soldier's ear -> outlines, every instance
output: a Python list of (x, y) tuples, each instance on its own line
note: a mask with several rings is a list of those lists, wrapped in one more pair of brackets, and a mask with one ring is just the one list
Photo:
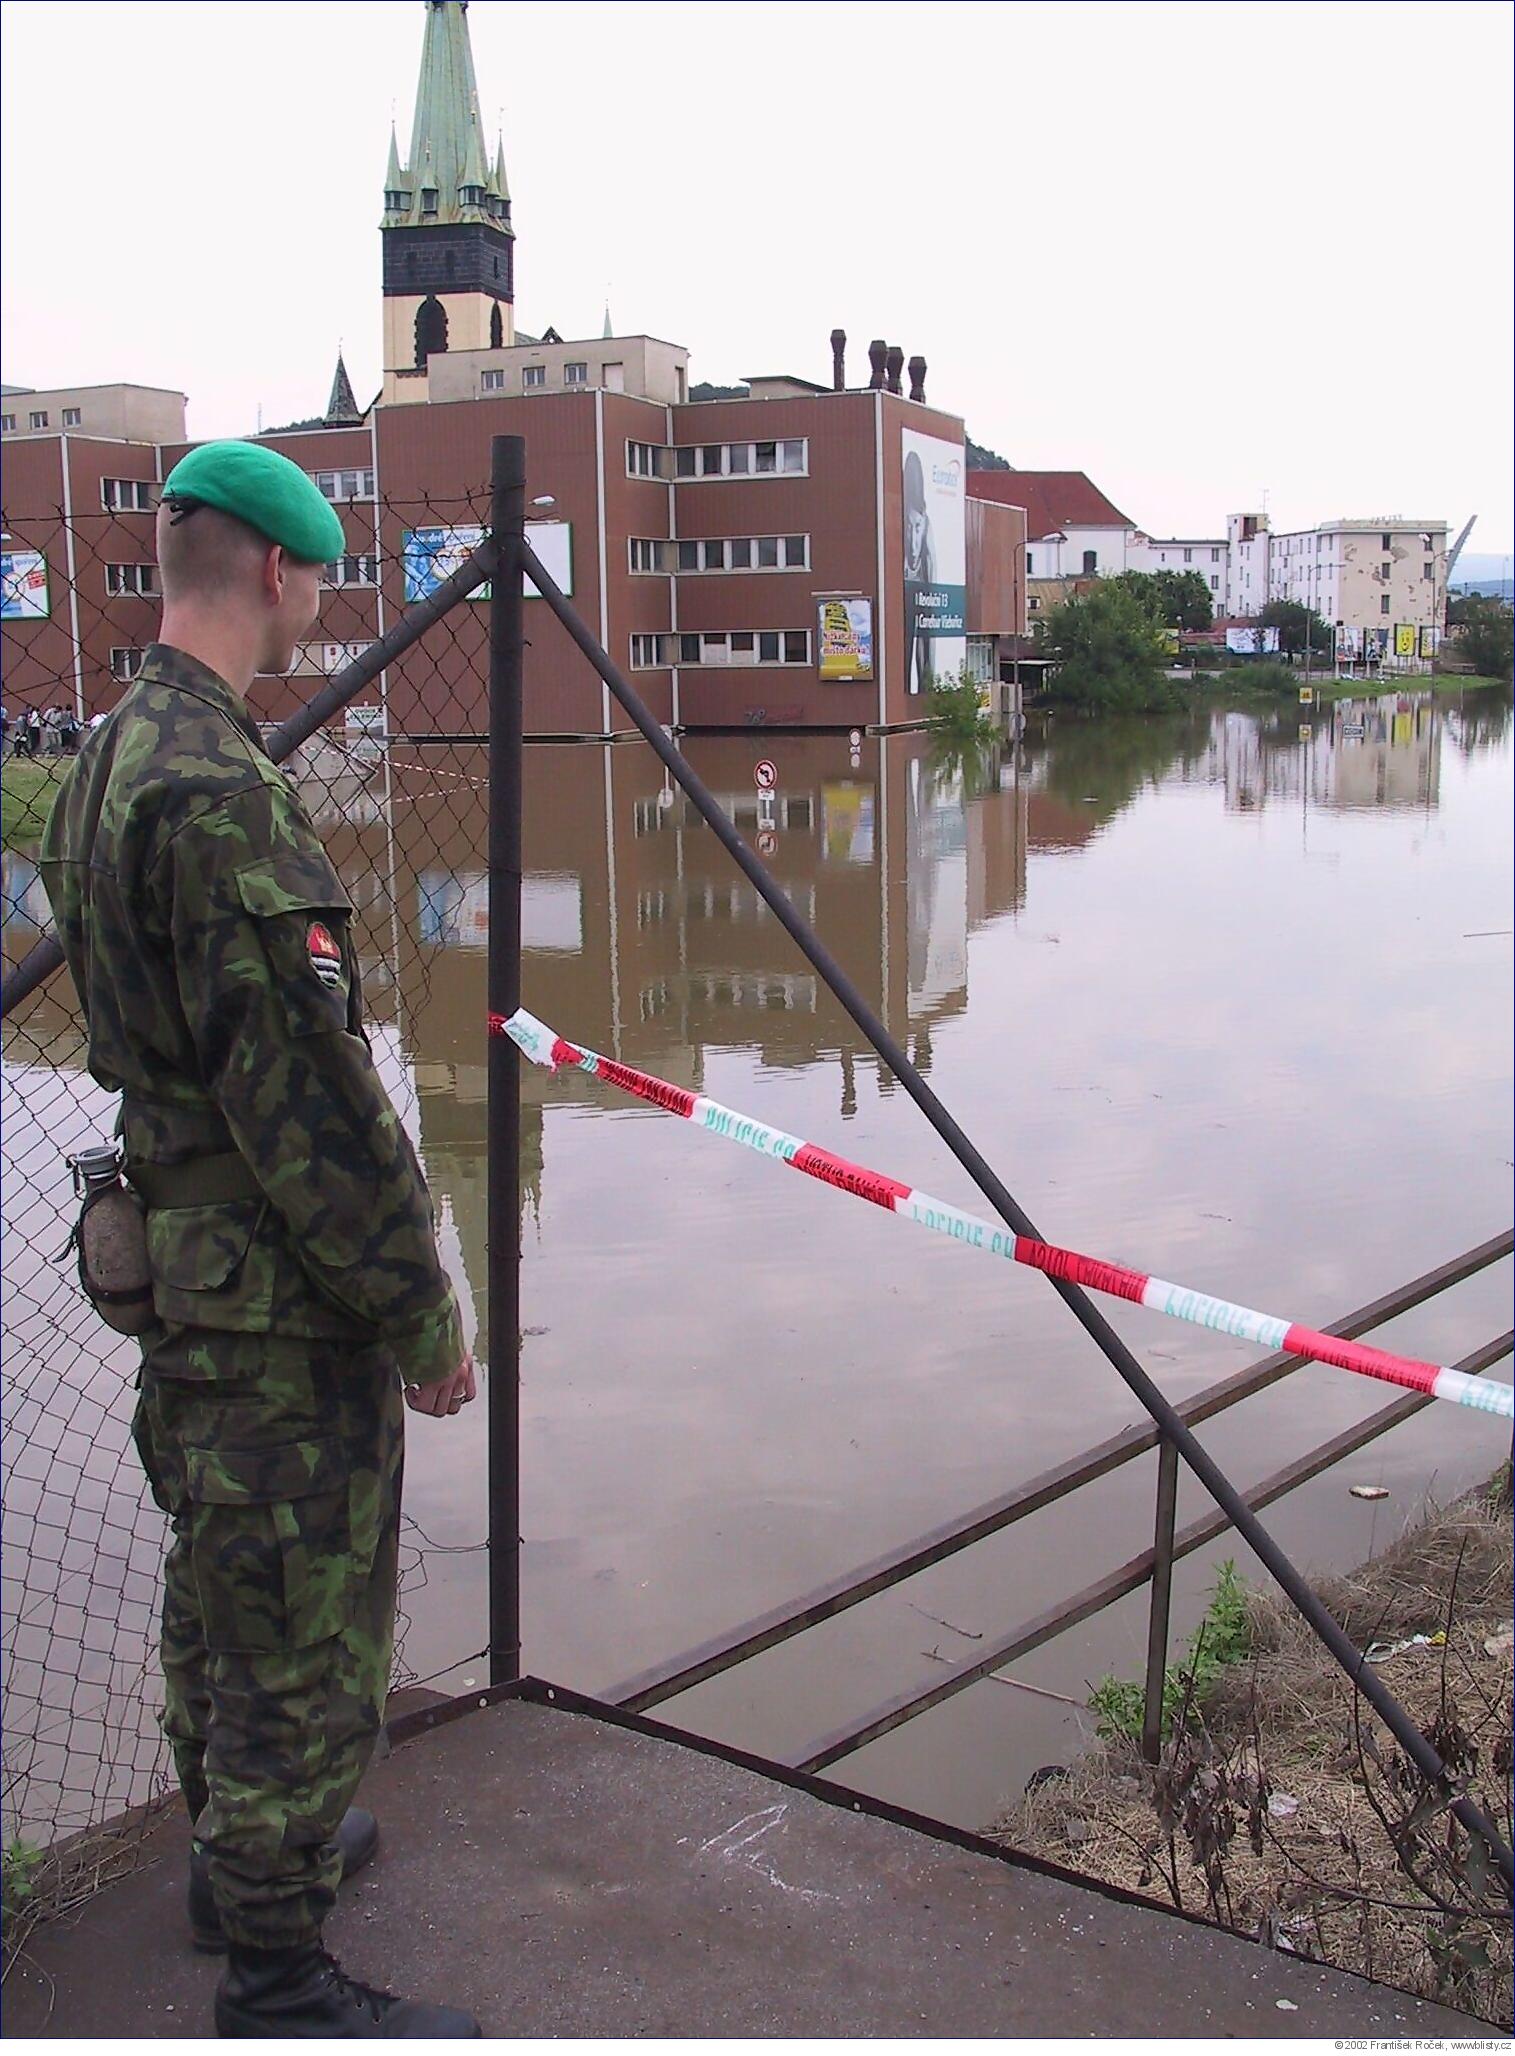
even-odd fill
[(261, 589), (269, 604), (276, 607), (282, 602), (286, 587), (288, 566), (287, 554), (282, 545), (270, 543), (264, 551), (261, 566)]

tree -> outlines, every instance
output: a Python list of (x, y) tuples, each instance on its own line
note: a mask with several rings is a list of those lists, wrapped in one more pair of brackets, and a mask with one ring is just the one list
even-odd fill
[(1323, 660), (1329, 659), (1333, 645), (1333, 633), (1329, 624), (1316, 612), (1301, 602), (1275, 599), (1266, 606), (1258, 618), (1263, 628), (1277, 628), (1280, 653), (1292, 660), (1308, 651)]
[(979, 445), (970, 437), (965, 435), (965, 451), (968, 470), (1012, 470), (1008, 461), (988, 447)]
[(1508, 681), (1515, 666), (1515, 615), (1510, 605), (1491, 595), (1468, 595), (1456, 604), (1461, 629), (1457, 643), (1458, 654), (1472, 664), (1477, 674)]
[(1193, 631), (1208, 629), (1213, 621), (1212, 597), (1202, 575), (1192, 570), (1182, 571), (1164, 569), (1154, 573), (1124, 572), (1111, 582), (1131, 592), (1159, 625)]
[(1100, 711), (1145, 711), (1174, 705), (1177, 696), (1163, 672), (1169, 659), (1161, 624), (1154, 616), (1151, 600), (1131, 588), (1125, 577), (1100, 581), (1086, 592), (1074, 595), (1053, 610), (1045, 625), (1044, 646), (1059, 664), (1047, 687), (1048, 701)]

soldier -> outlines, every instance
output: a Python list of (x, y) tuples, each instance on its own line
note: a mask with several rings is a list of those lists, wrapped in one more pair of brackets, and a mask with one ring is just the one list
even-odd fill
[(172, 1519), (162, 1623), (165, 1725), (194, 1827), (190, 1903), (198, 1943), (230, 1949), (214, 2010), (222, 2037), (476, 2038), (479, 2025), (459, 2009), (399, 1999), (348, 1978), (320, 1944), (341, 1872), (371, 1854), (377, 1827), (350, 1803), (379, 1731), (391, 1665), (404, 1407), (445, 1418), (475, 1398), (475, 1377), (436, 1244), (428, 1188), (366, 1043), (349, 900), (292, 785), (264, 752), (243, 698), (255, 675), (284, 672), (317, 613), (320, 567), (345, 547), (339, 518), (300, 469), (263, 446), (231, 441), (192, 450), (166, 479), (157, 527), (162, 627), (130, 692), (83, 749), (46, 824), (41, 870), (87, 1022), (89, 1070), (122, 1096), (127, 1174), (144, 1202), (153, 1298), (133, 1433), (156, 1499)]

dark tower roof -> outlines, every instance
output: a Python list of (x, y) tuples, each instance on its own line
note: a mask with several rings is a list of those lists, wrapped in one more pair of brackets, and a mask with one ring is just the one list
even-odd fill
[(364, 417), (357, 405), (343, 357), (340, 348), (327, 409), (324, 418), (324, 426), (333, 427), (360, 424)]

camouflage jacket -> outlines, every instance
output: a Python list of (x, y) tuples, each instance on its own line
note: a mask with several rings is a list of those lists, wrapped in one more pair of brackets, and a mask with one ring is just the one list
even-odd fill
[(147, 1224), (156, 1313), (174, 1329), (382, 1342), (394, 1350), (406, 1382), (427, 1383), (455, 1370), (461, 1354), (457, 1310), (436, 1246), (431, 1202), (417, 1158), (377, 1075), (364, 1031), (350, 902), (293, 786), (265, 753), (244, 704), (222, 679), (183, 652), (155, 644), (120, 708), (86, 741), (44, 828), (40, 869), (87, 1022), (89, 1071), (106, 1088), (124, 1092), (127, 1164), (172, 1165), (238, 1150), (263, 1195), (149, 1211)]

